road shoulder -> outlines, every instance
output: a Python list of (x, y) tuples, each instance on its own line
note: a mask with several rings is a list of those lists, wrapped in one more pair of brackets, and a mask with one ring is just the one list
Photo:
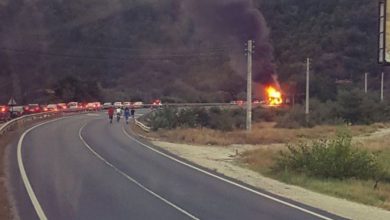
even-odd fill
[(330, 212), (347, 218), (356, 219), (371, 219), (374, 215), (376, 219), (381, 220), (390, 219), (390, 212), (385, 210), (352, 202), (310, 191), (300, 187), (290, 185), (265, 177), (258, 173), (242, 167), (235, 162), (235, 155), (244, 151), (256, 149), (254, 146), (227, 147), (209, 146), (201, 146), (181, 144), (176, 144), (158, 141), (152, 141), (153, 144), (176, 155), (201, 166), (215, 171), (231, 178), (236, 179), (250, 185), (304, 204)]

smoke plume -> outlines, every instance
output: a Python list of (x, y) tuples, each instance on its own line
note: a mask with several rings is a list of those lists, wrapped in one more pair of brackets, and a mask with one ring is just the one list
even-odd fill
[(273, 50), (269, 40), (269, 30), (262, 14), (254, 5), (252, 0), (183, 0), (182, 5), (185, 14), (190, 16), (195, 25), (196, 31), (204, 36), (212, 42), (218, 42), (221, 44), (229, 44), (233, 49), (229, 55), (232, 59), (232, 65), (238, 72), (245, 72), (246, 63), (243, 55), (245, 47), (245, 43), (249, 40), (255, 40), (255, 50), (253, 58), (253, 65), (254, 81), (266, 84), (270, 83), (274, 83), (274, 79), (273, 75), (275, 74), (274, 67), (272, 63), (273, 57)]

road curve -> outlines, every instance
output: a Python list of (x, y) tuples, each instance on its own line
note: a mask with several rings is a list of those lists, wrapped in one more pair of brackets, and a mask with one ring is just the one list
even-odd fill
[[(135, 140), (123, 130), (124, 122), (110, 124), (102, 114), (87, 114), (53, 121), (34, 128), (27, 132), (20, 142), (19, 162), (18, 159), (18, 144), (16, 140), (9, 156), (14, 157), (9, 167), (12, 188), (11, 192), (14, 198), (18, 214), (21, 219), (169, 219), (315, 219), (341, 219), (340, 217), (275, 196), (222, 178), (208, 171), (187, 165), (148, 148), (149, 144)], [(26, 178), (32, 189), (26, 191)], [(37, 202), (44, 213), (37, 212)], [(25, 172), (25, 179), (21, 167), (21, 162)]]

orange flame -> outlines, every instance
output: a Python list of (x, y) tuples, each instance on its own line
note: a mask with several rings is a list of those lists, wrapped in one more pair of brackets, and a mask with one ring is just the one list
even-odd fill
[(276, 89), (276, 88), (272, 86), (268, 86), (266, 89), (266, 91), (268, 98), (268, 104), (271, 106), (278, 106), (282, 104), (283, 103), (282, 96), (281, 92)]

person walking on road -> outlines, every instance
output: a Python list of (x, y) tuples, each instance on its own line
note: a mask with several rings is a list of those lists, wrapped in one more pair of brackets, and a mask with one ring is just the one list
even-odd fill
[(135, 109), (133, 107), (131, 110), (131, 116), (134, 120), (135, 116)]
[(110, 122), (110, 124), (112, 124), (114, 112), (114, 108), (111, 106), (108, 110), (108, 114)]
[(125, 121), (126, 119), (126, 124), (128, 124), (129, 119), (130, 115), (130, 111), (128, 107), (126, 107), (124, 111)]
[(119, 124), (120, 120), (122, 113), (122, 109), (121, 108), (117, 108), (116, 111), (117, 121)]

